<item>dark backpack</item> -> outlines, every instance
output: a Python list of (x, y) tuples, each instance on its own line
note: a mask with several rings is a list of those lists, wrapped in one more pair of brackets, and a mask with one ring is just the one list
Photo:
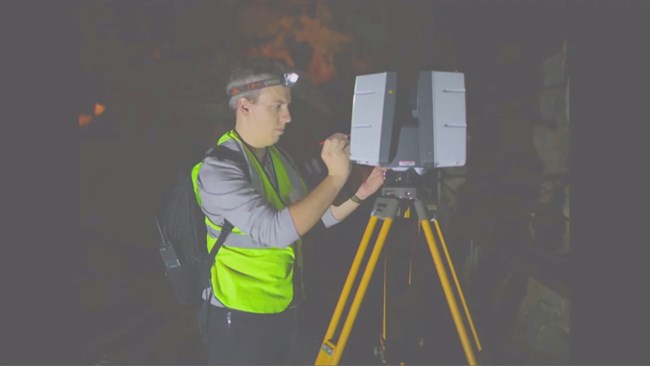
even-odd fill
[[(164, 196), (162, 206), (155, 220), (156, 225), (159, 251), (164, 264), (165, 274), (176, 298), (182, 305), (199, 306), (202, 300), (201, 292), (209, 285), (210, 277), (210, 268), (219, 249), (233, 228), (232, 224), (225, 220), (221, 233), (209, 254), (206, 248), (206, 240), (207, 230), (204, 221), (205, 217), (197, 202), (191, 177), (191, 171), (194, 166), (177, 169), (175, 183), (171, 190)], [(246, 164), (242, 156), (232, 150), (222, 146), (217, 146), (207, 151), (205, 155), (219, 159), (228, 159), (240, 164)], [(244, 169), (249, 180), (248, 169)]]

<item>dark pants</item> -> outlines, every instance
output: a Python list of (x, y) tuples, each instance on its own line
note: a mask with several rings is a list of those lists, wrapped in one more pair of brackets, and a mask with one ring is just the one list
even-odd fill
[[(299, 332), (299, 309), (290, 309), (278, 314), (256, 314), (224, 309), (204, 303), (200, 308), (197, 317), (201, 334), (208, 351), (208, 363), (212, 365), (227, 364), (231, 365), (238, 364), (256, 365), (267, 364), (280, 364), (287, 365), (304, 364)], [(209, 305), (208, 320), (206, 324), (206, 309)]]

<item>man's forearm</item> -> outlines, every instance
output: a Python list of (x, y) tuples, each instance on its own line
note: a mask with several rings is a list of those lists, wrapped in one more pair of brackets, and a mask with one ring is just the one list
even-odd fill
[(358, 208), (360, 204), (355, 202), (349, 199), (344, 202), (338, 206), (331, 206), (331, 213), (337, 220), (341, 221), (348, 217), (352, 212)]
[(297, 233), (301, 236), (308, 232), (321, 218), (326, 211), (330, 206), (345, 183), (345, 179), (337, 176), (328, 176), (305, 197), (301, 200), (289, 206), (289, 212), (293, 220)]

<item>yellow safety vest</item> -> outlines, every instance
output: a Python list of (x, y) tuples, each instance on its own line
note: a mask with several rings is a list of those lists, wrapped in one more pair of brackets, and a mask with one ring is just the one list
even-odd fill
[[(224, 306), (237, 310), (256, 313), (278, 313), (283, 311), (290, 305), (294, 295), (293, 281), (294, 265), (302, 267), (301, 248), (303, 240), (299, 239), (286, 248), (244, 248), (227, 245), (227, 240), (219, 250), (211, 270), (211, 279), (213, 294)], [(289, 172), (278, 149), (273, 146), (268, 148), (275, 170), (279, 193), (275, 190), (254, 154), (245, 146), (233, 130), (222, 136), (218, 141), (218, 145), (232, 138), (238, 141), (253, 167), (252, 180), (258, 179), (262, 188), (262, 194), (278, 211), (285, 207), (283, 201), (289, 203), (292, 187), (291, 180), (300, 182), (305, 193), (306, 187), (303, 181), (292, 168)], [(194, 166), (192, 173), (192, 179), (197, 199), (200, 205), (197, 178), (202, 162)], [(207, 233), (207, 251), (213, 247), (217, 238)], [(220, 232), (221, 226), (215, 224), (206, 216), (205, 221), (208, 226)], [(239, 229), (235, 227), (230, 235), (247, 235)]]

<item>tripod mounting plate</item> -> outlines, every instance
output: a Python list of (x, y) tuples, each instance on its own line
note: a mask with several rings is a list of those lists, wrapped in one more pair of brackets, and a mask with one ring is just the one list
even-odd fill
[(392, 197), (403, 200), (405, 199), (410, 200), (414, 200), (418, 197), (417, 193), (417, 189), (413, 187), (383, 187), (382, 190), (382, 196), (388, 197)]
[(417, 198), (412, 198), (389, 196), (381, 196), (376, 199), (373, 209), (372, 215), (377, 217), (383, 220), (387, 218), (394, 219), (399, 215), (402, 209), (413, 206), (417, 214), (419, 220), (427, 220), (433, 215), (430, 215), (424, 202)]

